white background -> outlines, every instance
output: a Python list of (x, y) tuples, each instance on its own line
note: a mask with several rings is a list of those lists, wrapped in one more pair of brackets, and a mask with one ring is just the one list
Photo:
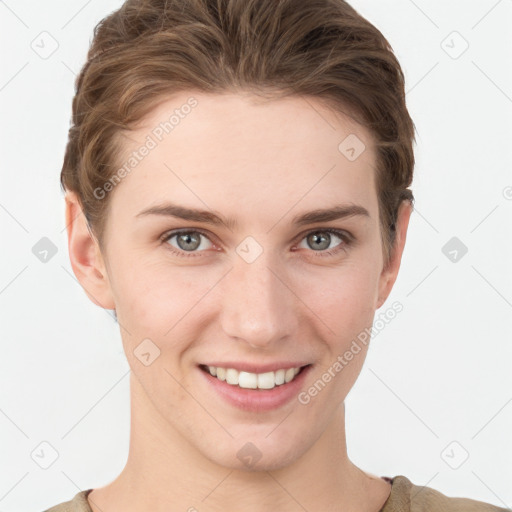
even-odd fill
[[(400, 273), (391, 295), (377, 315), (398, 299), (405, 309), (375, 336), (359, 380), (347, 398), (347, 440), (350, 459), (361, 468), (380, 476), (405, 475), (417, 485), (428, 485), (450, 496), (463, 496), (512, 507), (512, 321), (512, 67), (512, 1), (354, 0), (351, 4), (381, 30), (393, 46), (406, 74), (407, 103), (417, 128), (416, 165), (413, 189), (416, 199)], [(74, 277), (68, 258), (63, 199), (59, 179), (69, 123), (75, 75), (83, 64), (94, 25), (122, 2), (110, 0), (30, 2), (0, 2), (0, 44), (3, 52), (0, 73), (1, 154), (0, 221), (2, 240), (0, 275), (1, 350), (0, 367), (0, 510), (37, 511), (70, 499), (80, 490), (104, 485), (116, 477), (126, 461), (129, 435), (129, 368), (122, 349), (119, 329), (109, 313), (91, 303)], [(40, 238), (47, 237), (57, 246), (57, 254), (44, 264), (31, 251)], [(469, 251), (454, 263), (441, 250), (453, 236), (463, 242)], [(44, 36), (46, 52), (57, 42), (56, 52), (44, 59), (34, 50)], [(39, 466), (51, 463), (54, 449), (58, 457), (46, 470)], [(466, 40), (469, 47), (459, 56)]]

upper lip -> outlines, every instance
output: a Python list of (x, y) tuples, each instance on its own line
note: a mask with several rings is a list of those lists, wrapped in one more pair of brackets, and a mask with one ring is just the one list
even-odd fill
[(229, 361), (225, 362), (214, 362), (202, 365), (205, 366), (221, 367), (226, 369), (230, 368), (251, 373), (264, 373), (274, 371), (281, 369), (298, 368), (308, 365), (312, 363), (294, 362), (289, 361), (274, 362), (260, 365), (254, 363)]

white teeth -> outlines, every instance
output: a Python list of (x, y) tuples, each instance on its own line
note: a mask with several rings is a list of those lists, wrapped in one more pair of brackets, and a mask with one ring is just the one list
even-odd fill
[(239, 372), (234, 369), (230, 368), (226, 370), (226, 383), (234, 385), (238, 385), (239, 379)]
[(295, 376), (295, 372), (294, 368), (289, 368), (291, 369), (287, 369), (285, 375), (285, 382), (287, 383), (291, 381), (294, 377)]
[(227, 368), (208, 366), (209, 372), (212, 376), (216, 377), (220, 380), (227, 382), (228, 384), (237, 386), (248, 389), (272, 389), (276, 386), (290, 382), (300, 371), (301, 367), (285, 369), (258, 374), (241, 371), (231, 368)]

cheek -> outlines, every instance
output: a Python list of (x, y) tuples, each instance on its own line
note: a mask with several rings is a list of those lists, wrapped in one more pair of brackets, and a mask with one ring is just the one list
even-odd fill
[(118, 317), (121, 328), (124, 351), (130, 366), (149, 395), (157, 396), (162, 393), (162, 385), (166, 390), (164, 394), (172, 393), (175, 403), (186, 399), (180, 388), (170, 376), (169, 371), (178, 381), (182, 378), (180, 368), (173, 363), (178, 360), (187, 347), (188, 339), (183, 333), (191, 314), (192, 307), (197, 302), (195, 290), (189, 286), (184, 286), (178, 270), (171, 271), (140, 261), (137, 266), (133, 265), (118, 287), (119, 301)]
[(375, 311), (373, 307), (375, 296), (375, 273), (362, 266), (354, 265), (350, 268), (346, 267), (331, 275), (330, 279), (324, 281), (325, 285), (309, 295), (307, 303), (315, 313), (315, 323), (317, 331), (325, 344), (326, 354), (319, 363), (317, 378), (329, 384), (327, 386), (335, 396), (330, 398), (328, 393), (321, 400), (332, 400), (336, 403), (343, 401), (358, 378), (365, 360), (371, 338), (371, 328)]
[(375, 271), (359, 262), (325, 272), (316, 279), (302, 281), (300, 296), (305, 298), (305, 302), (331, 330), (330, 335), (339, 340), (341, 336), (344, 340), (347, 336), (356, 334), (372, 323), (377, 286), (377, 276)]
[(201, 298), (205, 296), (215, 282), (214, 277), (198, 279), (197, 269), (192, 271), (184, 267), (173, 266), (167, 263), (145, 261), (141, 258), (125, 266), (124, 276), (119, 269), (116, 289), (119, 303), (118, 317), (125, 322), (127, 328), (130, 332), (134, 331), (138, 336), (153, 338), (162, 345), (172, 338), (172, 334), (180, 329), (194, 318), (194, 309), (201, 303)]

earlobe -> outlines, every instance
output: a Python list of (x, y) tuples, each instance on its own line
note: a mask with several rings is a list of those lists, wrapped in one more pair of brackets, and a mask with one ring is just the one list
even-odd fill
[(67, 192), (65, 197), (66, 207), (65, 215), (68, 238), (68, 248), (71, 265), (74, 273), (90, 300), (97, 305), (105, 309), (115, 309), (115, 305), (108, 276), (102, 255), (97, 241), (90, 231), (78, 197), (74, 192)]
[(383, 268), (379, 282), (379, 293), (376, 308), (378, 310), (387, 299), (397, 278), (405, 245), (408, 226), (412, 209), (412, 204), (408, 201), (403, 201), (398, 212), (396, 224), (396, 235), (395, 242), (391, 251), (390, 259), (388, 265)]

